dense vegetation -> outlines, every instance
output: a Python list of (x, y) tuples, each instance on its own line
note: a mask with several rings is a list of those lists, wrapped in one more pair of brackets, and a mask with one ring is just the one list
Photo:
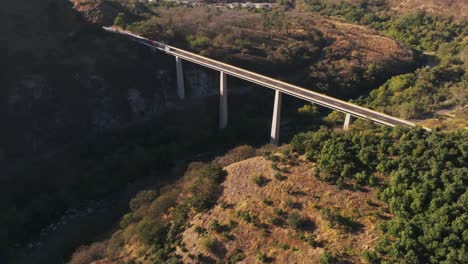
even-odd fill
[(386, 235), (374, 252), (369, 253), (369, 258), (375, 258), (373, 263), (390, 263), (394, 262), (405, 263), (464, 263), (466, 255), (467, 237), (467, 208), (468, 160), (467, 131), (459, 131), (448, 134), (437, 132), (428, 132), (420, 128), (409, 130), (399, 128), (393, 129), (382, 128), (375, 130), (355, 130), (349, 133), (335, 133), (326, 129), (298, 135), (291, 142), (295, 150), (306, 154), (307, 158), (318, 163), (320, 177), (329, 182), (343, 186), (378, 185), (380, 189), (379, 197), (389, 205), (394, 218), (380, 226)]
[(393, 77), (383, 85), (369, 94), (371, 95), (362, 102), (373, 108), (390, 114), (404, 118), (408, 118), (419, 117), (423, 115), (445, 107), (462, 106), (468, 102), (468, 96), (466, 88), (468, 85), (468, 61), (466, 55), (468, 51), (468, 42), (465, 40), (441, 45), (438, 52), (440, 62), (432, 68), (428, 67), (421, 68), (414, 72)]
[(322, 15), (330, 16), (334, 18), (339, 18), (351, 23), (358, 23), (372, 27), (384, 33), (389, 36), (397, 39), (412, 47), (421, 50), (436, 51), (441, 44), (451, 42), (465, 30), (466, 22), (459, 24), (455, 23), (450, 19), (437, 16), (431, 16), (421, 12), (416, 12), (403, 15), (393, 15), (388, 6), (385, 0), (369, 1), (371, 0), (359, 0), (354, 3), (347, 1), (312, 0), (305, 1), (310, 5), (311, 11), (318, 12)]
[[(298, 134), (291, 142), (292, 150), (301, 154), (318, 165), (315, 175), (331, 184), (336, 184), (341, 188), (360, 191), (373, 186), (378, 189), (377, 197), (388, 204), (392, 218), (380, 218), (380, 230), (385, 234), (376, 247), (364, 252), (363, 258), (370, 263), (464, 263), (467, 242), (466, 231), (468, 227), (466, 203), (467, 197), (468, 153), (467, 132), (461, 130), (451, 133), (429, 132), (422, 129), (384, 128), (357, 128), (347, 133), (334, 132), (330, 129), (322, 128), (317, 131)], [(72, 263), (95, 256), (95, 260), (105, 257), (109, 259), (117, 257), (123, 245), (142, 243), (146, 257), (159, 263), (177, 263), (177, 248), (185, 252), (185, 245), (180, 242), (180, 234), (187, 226), (188, 220), (198, 212), (205, 212), (215, 204), (224, 175), (220, 167), (257, 155), (254, 149), (247, 147), (240, 147), (209, 163), (192, 163), (180, 183), (161, 189), (142, 191), (130, 203), (131, 212), (123, 217), (119, 229), (110, 240), (82, 248), (76, 253)], [(227, 240), (233, 239), (229, 231), (236, 225), (235, 221), (224, 223), (214, 220), (209, 223), (209, 231), (196, 225), (195, 230), (202, 237), (198, 245), (203, 252), (216, 252), (219, 241), (211, 233), (219, 234)], [(330, 228), (351, 232), (359, 232), (362, 224), (336, 210), (324, 207), (319, 211)], [(300, 230), (304, 225), (304, 219), (298, 211), (292, 211), (283, 218), (271, 218), (272, 225), (286, 224), (292, 230)], [(262, 227), (258, 217), (247, 212), (237, 211), (239, 219)], [(321, 263), (335, 263), (340, 257), (325, 251), (321, 258)], [(197, 261), (209, 261), (203, 254), (188, 256)], [(257, 258), (264, 261), (269, 255), (259, 251)], [(304, 238), (315, 248), (318, 242)], [(261, 178), (255, 175), (252, 184), (257, 184), (256, 178)], [(234, 259), (244, 259), (242, 253)], [(279, 216), (285, 213), (278, 209)], [(262, 202), (271, 205), (267, 199)], [(264, 188), (261, 183), (258, 188)]]
[[(313, 12), (350, 22), (357, 23), (371, 27), (420, 51), (433, 52), (432, 58), (426, 58), (428, 66), (420, 68), (413, 72), (393, 77), (380, 87), (372, 91), (369, 97), (359, 100), (358, 102), (380, 111), (406, 119), (422, 117), (439, 109), (465, 105), (468, 99), (466, 91), (468, 75), (467, 76), (468, 62), (466, 56), (468, 49), (468, 42), (464, 38), (467, 33), (467, 20), (456, 23), (448, 18), (428, 15), (422, 12), (417, 12), (401, 15), (393, 15), (385, 1), (374, 1), (362, 0), (355, 2), (344, 1), (308, 0), (307, 2)], [(466, 113), (461, 111), (459, 119), (466, 118)]]

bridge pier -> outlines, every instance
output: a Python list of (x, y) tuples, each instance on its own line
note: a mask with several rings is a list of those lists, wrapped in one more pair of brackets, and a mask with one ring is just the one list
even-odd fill
[(280, 91), (276, 90), (275, 91), (274, 108), (273, 110), (272, 123), (270, 139), (270, 143), (276, 145), (280, 144), (279, 143), (280, 123), (281, 111), (281, 107), (282, 95)]
[(220, 129), (223, 129), (227, 127), (228, 121), (227, 97), (227, 76), (225, 72), (221, 71), (220, 74), (220, 121), (219, 125)]
[(351, 122), (351, 115), (348, 113), (347, 112), (345, 119), (343, 127), (343, 130), (349, 130), (349, 126)]
[(177, 92), (178, 96), (180, 99), (184, 99), (185, 97), (184, 81), (183, 74), (182, 61), (180, 58), (176, 56), (175, 58), (176, 62), (177, 81)]

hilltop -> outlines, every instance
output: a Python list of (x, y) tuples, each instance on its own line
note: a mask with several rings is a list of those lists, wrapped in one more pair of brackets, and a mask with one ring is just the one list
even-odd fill
[[(195, 216), (190, 222), (191, 227), (182, 233), (182, 245), (186, 248), (180, 250), (183, 263), (197, 263), (190, 257), (206, 251), (208, 257), (218, 260), (231, 256), (237, 251), (245, 253), (244, 263), (255, 263), (259, 254), (264, 254), (278, 263), (318, 263), (321, 255), (325, 252), (334, 252), (340, 255), (348, 255), (347, 260), (356, 263), (360, 262), (364, 251), (374, 249), (382, 234), (377, 228), (378, 219), (374, 216), (381, 214), (391, 216), (385, 213), (388, 209), (374, 198), (374, 191), (358, 192), (343, 190), (318, 180), (314, 172), (315, 165), (300, 158), (277, 163), (277, 170), (273, 169), (275, 163), (262, 157), (256, 157), (226, 167), (227, 176), (223, 186), (224, 190), (213, 209), (205, 213)], [(353, 219), (353, 226), (349, 230), (331, 227), (323, 213), (327, 209)], [(217, 241), (217, 248), (207, 250), (202, 242), (207, 238)], [(236, 226), (226, 231), (212, 229), (217, 222), (220, 226), (231, 225)], [(257, 183), (255, 177), (263, 177), (261, 183)], [(298, 219), (293, 219), (294, 214), (298, 214)]]
[[(256, 150), (250, 147), (242, 146), (232, 150), (225, 155), (214, 160), (211, 166), (194, 162), (189, 166), (182, 180), (175, 185), (166, 187), (160, 191), (161, 195), (156, 200), (149, 190), (142, 192), (129, 203), (133, 211), (126, 215), (120, 225), (123, 229), (113, 235), (110, 241), (81, 248), (75, 253), (71, 263), (83, 263), (107, 254), (101, 252), (102, 246), (107, 246), (108, 257), (94, 263), (115, 263), (119, 261), (136, 261), (140, 263), (150, 263), (163, 261), (139, 239), (143, 232), (149, 232), (146, 240), (157, 233), (158, 213), (172, 203), (168, 200), (176, 199), (178, 204), (184, 204), (184, 199), (213, 191), (217, 202), (211, 204), (200, 201), (201, 208), (195, 205), (194, 211), (186, 211), (188, 215), (187, 223), (182, 226), (175, 253), (181, 263), (213, 263), (221, 261), (248, 263), (255, 263), (261, 254), (277, 263), (318, 263), (321, 257), (329, 253), (355, 263), (360, 262), (364, 253), (374, 249), (383, 234), (377, 227), (381, 219), (389, 219), (393, 216), (388, 213), (388, 207), (376, 199), (374, 189), (365, 187), (358, 191), (343, 189), (320, 180), (317, 170), (317, 164), (293, 153), (289, 145), (278, 149), (272, 147)], [(206, 186), (200, 186), (198, 177), (206, 177), (207, 167), (225, 164), (222, 184), (218, 187), (212, 187), (204, 181)], [(169, 209), (167, 215), (162, 214), (161, 222), (170, 221), (181, 210), (177, 204), (173, 209)], [(330, 222), (332, 215), (342, 217), (343, 223)]]
[(462, 241), (466, 225), (463, 207), (466, 200), (466, 163), (468, 156), (463, 152), (466, 147), (466, 130), (451, 134), (429, 132), (417, 127), (413, 130), (376, 128), (360, 123), (350, 132), (335, 131), (324, 128), (295, 136), (290, 145), (280, 147), (266, 146), (259, 149), (243, 146), (234, 149), (208, 163), (195, 162), (189, 165), (183, 177), (175, 184), (159, 189), (147, 188), (130, 201), (130, 212), (123, 217), (118, 228), (109, 239), (81, 247), (71, 258), (71, 264), (132, 262), (141, 263), (390, 263), (401, 261), (416, 263), (463, 263), (465, 245)]

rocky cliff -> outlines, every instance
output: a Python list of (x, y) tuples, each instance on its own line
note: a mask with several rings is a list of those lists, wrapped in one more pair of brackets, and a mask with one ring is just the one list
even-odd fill
[[(3, 123), (7, 125), (0, 132), (0, 161), (9, 162), (49, 152), (96, 131), (124, 127), (134, 123), (151, 119), (163, 111), (176, 100), (174, 86), (171, 58), (163, 57), (117, 36), (113, 36), (88, 23), (65, 1), (50, 0), (45, 3), (31, 2), (22, 0), (8, 3), (6, 16), (2, 16), (7, 26), (5, 35), (8, 39), (6, 63), (6, 84), (0, 90), (0, 105)], [(192, 84), (188, 79), (188, 86), (193, 86), (194, 94), (206, 94), (208, 78), (205, 73), (202, 83)], [(107, 10), (98, 14), (107, 14), (114, 12), (111, 6), (102, 6), (102, 1), (96, 1), (93, 6)], [(84, 2), (75, 3), (76, 8), (92, 2)], [(107, 20), (100, 15), (94, 19), (100, 22)], [(188, 76), (198, 76), (188, 72)], [(93, 15), (84, 13), (87, 18)], [(195, 91), (199, 88), (206, 92)]]

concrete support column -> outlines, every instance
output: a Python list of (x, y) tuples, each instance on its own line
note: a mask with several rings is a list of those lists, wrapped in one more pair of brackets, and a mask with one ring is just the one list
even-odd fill
[(276, 145), (280, 144), (279, 143), (280, 123), (281, 111), (281, 107), (282, 95), (280, 91), (276, 90), (275, 91), (274, 108), (273, 110), (272, 123), (270, 139), (270, 143)]
[(349, 126), (351, 122), (351, 115), (348, 113), (347, 112), (344, 123), (343, 130), (348, 130), (349, 128)]
[(185, 97), (184, 80), (183, 75), (182, 60), (178, 57), (176, 55), (175, 60), (176, 58), (176, 63), (177, 81), (177, 93), (180, 99), (184, 99)]
[(226, 73), (221, 71), (220, 74), (220, 121), (219, 125), (220, 129), (223, 129), (227, 127), (228, 121), (227, 97), (227, 77)]

